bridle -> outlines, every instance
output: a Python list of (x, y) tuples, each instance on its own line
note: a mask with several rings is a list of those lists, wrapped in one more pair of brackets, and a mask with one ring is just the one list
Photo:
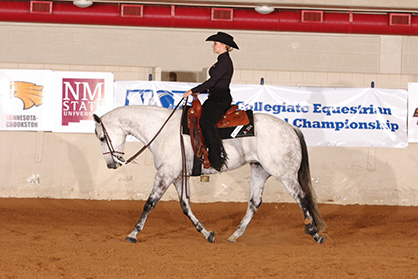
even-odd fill
[[(102, 128), (104, 135), (104, 139), (101, 138), (102, 141), (105, 141), (109, 151), (107, 152), (103, 152), (103, 156), (104, 155), (110, 154), (114, 162), (120, 165), (126, 164), (124, 161), (123, 157), (122, 157), (125, 153), (120, 151), (116, 151), (113, 146), (109, 135), (102, 121), (100, 121), (100, 124)], [(119, 155), (119, 156), (117, 155), (118, 153)]]
[(120, 151), (116, 151), (113, 147), (112, 142), (108, 133), (102, 121), (100, 121), (100, 124), (103, 130), (104, 134), (104, 139), (108, 148), (109, 152), (104, 152), (103, 155), (105, 155), (110, 154), (114, 162), (120, 165), (125, 165), (131, 162), (147, 149), (160, 133), (172, 116), (183, 101), (186, 100), (186, 105), (187, 103), (187, 98), (182, 98), (180, 101), (172, 111), (172, 112), (152, 139), (137, 152), (127, 160), (125, 161), (122, 157), (125, 153)]

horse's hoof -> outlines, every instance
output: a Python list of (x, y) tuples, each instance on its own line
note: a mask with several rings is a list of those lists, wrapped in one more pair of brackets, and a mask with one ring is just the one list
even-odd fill
[(325, 237), (324, 236), (320, 236), (317, 241), (318, 244), (323, 244), (325, 241)]
[(215, 239), (215, 233), (212, 231), (211, 231), (207, 239), (210, 243), (214, 243)]
[(236, 243), (236, 239), (231, 237), (228, 239), (229, 242)]
[(126, 237), (126, 239), (125, 240), (131, 243), (136, 243), (137, 241), (137, 239), (130, 237)]

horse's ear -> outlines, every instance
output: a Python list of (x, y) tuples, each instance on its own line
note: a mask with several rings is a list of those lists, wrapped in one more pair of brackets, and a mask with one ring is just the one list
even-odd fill
[(96, 114), (93, 114), (93, 117), (96, 123), (100, 124), (101, 122), (100, 116), (99, 118)]

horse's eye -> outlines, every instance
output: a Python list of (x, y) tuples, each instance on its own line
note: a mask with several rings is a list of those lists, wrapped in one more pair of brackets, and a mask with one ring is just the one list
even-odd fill
[(105, 137), (101, 137), (98, 139), (102, 142), (105, 141)]

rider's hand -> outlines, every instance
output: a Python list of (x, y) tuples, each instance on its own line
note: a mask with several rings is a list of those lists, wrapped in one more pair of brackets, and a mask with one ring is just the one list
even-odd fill
[(194, 93), (190, 90), (189, 90), (185, 92), (183, 96), (183, 98), (186, 98), (191, 95), (195, 97), (201, 93), (197, 92), (194, 92)]
[(191, 90), (189, 90), (185, 92), (183, 96), (183, 98), (186, 98), (192, 94), (193, 94)]

